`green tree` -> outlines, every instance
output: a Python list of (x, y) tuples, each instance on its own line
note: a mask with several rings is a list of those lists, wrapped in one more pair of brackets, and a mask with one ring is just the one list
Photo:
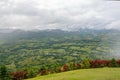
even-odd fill
[(81, 67), (85, 68), (89, 68), (90, 66), (90, 61), (88, 57), (85, 57), (87, 58), (83, 60), (83, 66)]
[(10, 78), (8, 74), (7, 67), (3, 65), (3, 66), (0, 67), (0, 80), (10, 80)]
[(33, 70), (29, 70), (29, 72), (28, 77), (31, 78), (36, 76), (35, 72)]
[(110, 67), (117, 67), (117, 64), (115, 59), (113, 58), (110, 62)]

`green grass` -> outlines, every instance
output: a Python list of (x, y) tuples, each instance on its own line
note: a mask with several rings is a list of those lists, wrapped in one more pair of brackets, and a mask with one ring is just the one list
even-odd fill
[(28, 79), (29, 80), (120, 80), (120, 68), (99, 68), (95, 69), (84, 69), (71, 71), (54, 74), (50, 74), (45, 76), (38, 76), (34, 78)]

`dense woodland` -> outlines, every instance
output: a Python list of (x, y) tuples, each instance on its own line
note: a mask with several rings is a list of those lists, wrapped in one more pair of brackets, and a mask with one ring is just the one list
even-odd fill
[(29, 70), (29, 73), (30, 71), (32, 76), (32, 73), (37, 74), (42, 70), (47, 69), (55, 69), (55, 67), (57, 67), (62, 66), (68, 63), (81, 63), (85, 60), (84, 59), (88, 58), (91, 60), (110, 60), (113, 58), (117, 59), (116, 60), (120, 58), (119, 50), (120, 44), (120, 31), (114, 30), (101, 30), (81, 29), (83, 30), (75, 31), (66, 31), (56, 30), (36, 31), (24, 31), (18, 30), (7, 33), (1, 33), (0, 36), (0, 65), (5, 65), (8, 69), (10, 71), (15, 71), (20, 70), (24, 71)]

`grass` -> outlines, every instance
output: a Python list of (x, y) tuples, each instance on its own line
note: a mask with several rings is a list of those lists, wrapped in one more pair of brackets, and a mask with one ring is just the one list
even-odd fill
[(28, 79), (29, 80), (120, 80), (120, 68), (99, 68), (95, 69), (84, 69), (71, 71), (54, 74), (50, 74), (45, 76), (38, 76), (34, 78)]

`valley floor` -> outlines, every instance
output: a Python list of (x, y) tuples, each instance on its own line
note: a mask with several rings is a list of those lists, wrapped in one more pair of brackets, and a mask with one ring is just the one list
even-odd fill
[(28, 79), (26, 80), (120, 80), (120, 68), (97, 68), (95, 69), (84, 69), (71, 71), (65, 72), (54, 74), (52, 74), (44, 76), (38, 76), (34, 78)]

